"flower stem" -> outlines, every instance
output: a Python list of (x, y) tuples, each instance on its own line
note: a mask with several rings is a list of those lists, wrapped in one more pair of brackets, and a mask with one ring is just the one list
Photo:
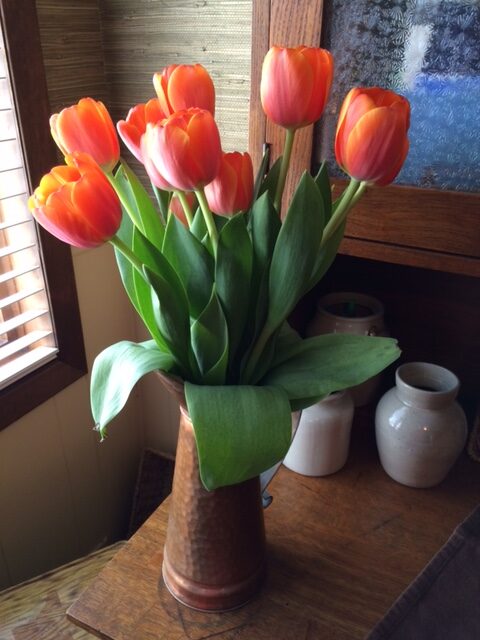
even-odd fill
[(199, 189), (195, 191), (208, 231), (212, 244), (215, 256), (217, 251), (218, 241), (218, 235), (216, 227), (214, 222), (212, 213), (209, 208), (207, 200), (203, 189)]
[(278, 182), (274, 200), (274, 205), (280, 216), (281, 203), (287, 175), (292, 153), (293, 145), (296, 129), (287, 129), (286, 134), (282, 158)]
[(181, 204), (184, 210), (188, 223), (189, 227), (191, 227), (193, 220), (193, 213), (187, 198), (185, 192), (179, 190), (175, 190), (174, 192)]
[(128, 246), (117, 236), (114, 236), (108, 241), (125, 256), (144, 278), (143, 267), (142, 263)]
[(366, 186), (366, 183), (358, 181), (352, 178), (348, 186), (345, 190), (341, 197), (341, 199), (333, 215), (325, 227), (320, 248), (322, 248), (329, 240), (345, 219), (349, 211), (358, 200), (362, 194)]
[(160, 193), (160, 191), (152, 181), (151, 182), (152, 189), (156, 199), (158, 206), (159, 215), (163, 226), (165, 227), (166, 223), (166, 222), (162, 209), (162, 203)]

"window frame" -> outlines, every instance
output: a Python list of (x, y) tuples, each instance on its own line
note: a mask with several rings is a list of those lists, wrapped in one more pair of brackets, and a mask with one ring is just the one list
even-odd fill
[[(40, 228), (38, 236), (41, 249), (43, 267), (48, 288), (58, 350), (55, 359), (27, 374), (0, 392), (0, 431), (87, 373), (87, 366), (71, 251), (69, 246), (61, 242)], [(58, 163), (56, 149), (50, 135), (48, 124), (50, 112), (35, 0), (0, 0), (0, 19), (3, 30), (21, 142), (24, 154), (27, 179), (30, 191), (38, 184), (42, 176)]]

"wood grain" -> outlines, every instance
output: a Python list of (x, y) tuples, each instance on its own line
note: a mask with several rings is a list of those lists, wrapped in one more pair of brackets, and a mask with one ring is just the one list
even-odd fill
[(445, 542), (451, 532), (477, 504), (480, 498), (480, 467), (464, 456), (443, 484), (430, 490), (416, 490), (405, 487), (388, 478), (379, 465), (372, 436), (372, 423), (357, 420), (350, 457), (345, 468), (331, 477), (307, 478), (282, 468), (272, 484), (273, 505), (265, 512), (269, 554), (269, 572), (267, 582), (260, 596), (240, 610), (224, 614), (200, 613), (181, 606), (169, 595), (161, 581), (162, 549), (166, 527), (168, 502), (161, 506), (104, 570), (68, 613), (71, 620), (102, 638), (124, 640), (139, 637), (143, 640), (166, 638), (170, 640), (216, 638), (223, 640), (279, 640), (328, 638), (332, 640), (353, 640), (363, 638), (431, 557)]

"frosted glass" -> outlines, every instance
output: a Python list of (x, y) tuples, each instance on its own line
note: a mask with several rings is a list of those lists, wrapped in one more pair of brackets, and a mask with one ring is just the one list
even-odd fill
[(338, 111), (347, 92), (353, 86), (380, 86), (392, 89), (408, 98), (411, 104), (410, 153), (396, 182), (413, 186), (480, 192), (480, 131), (479, 114), (480, 92), (480, 0), (325, 0), (325, 9), (322, 45), (333, 53), (335, 58), (335, 77), (332, 95), (317, 133), (316, 160), (334, 160), (333, 145)]

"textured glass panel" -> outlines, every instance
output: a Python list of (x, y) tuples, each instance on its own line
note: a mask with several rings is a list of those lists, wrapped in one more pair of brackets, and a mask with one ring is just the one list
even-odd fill
[(333, 143), (338, 112), (344, 97), (352, 86), (379, 86), (390, 88), (407, 97), (411, 104), (410, 153), (396, 182), (415, 186), (478, 192), (480, 188), (480, 0), (326, 0), (322, 45), (334, 54), (336, 69), (332, 95), (325, 115), (317, 133), (316, 160), (333, 159)]

